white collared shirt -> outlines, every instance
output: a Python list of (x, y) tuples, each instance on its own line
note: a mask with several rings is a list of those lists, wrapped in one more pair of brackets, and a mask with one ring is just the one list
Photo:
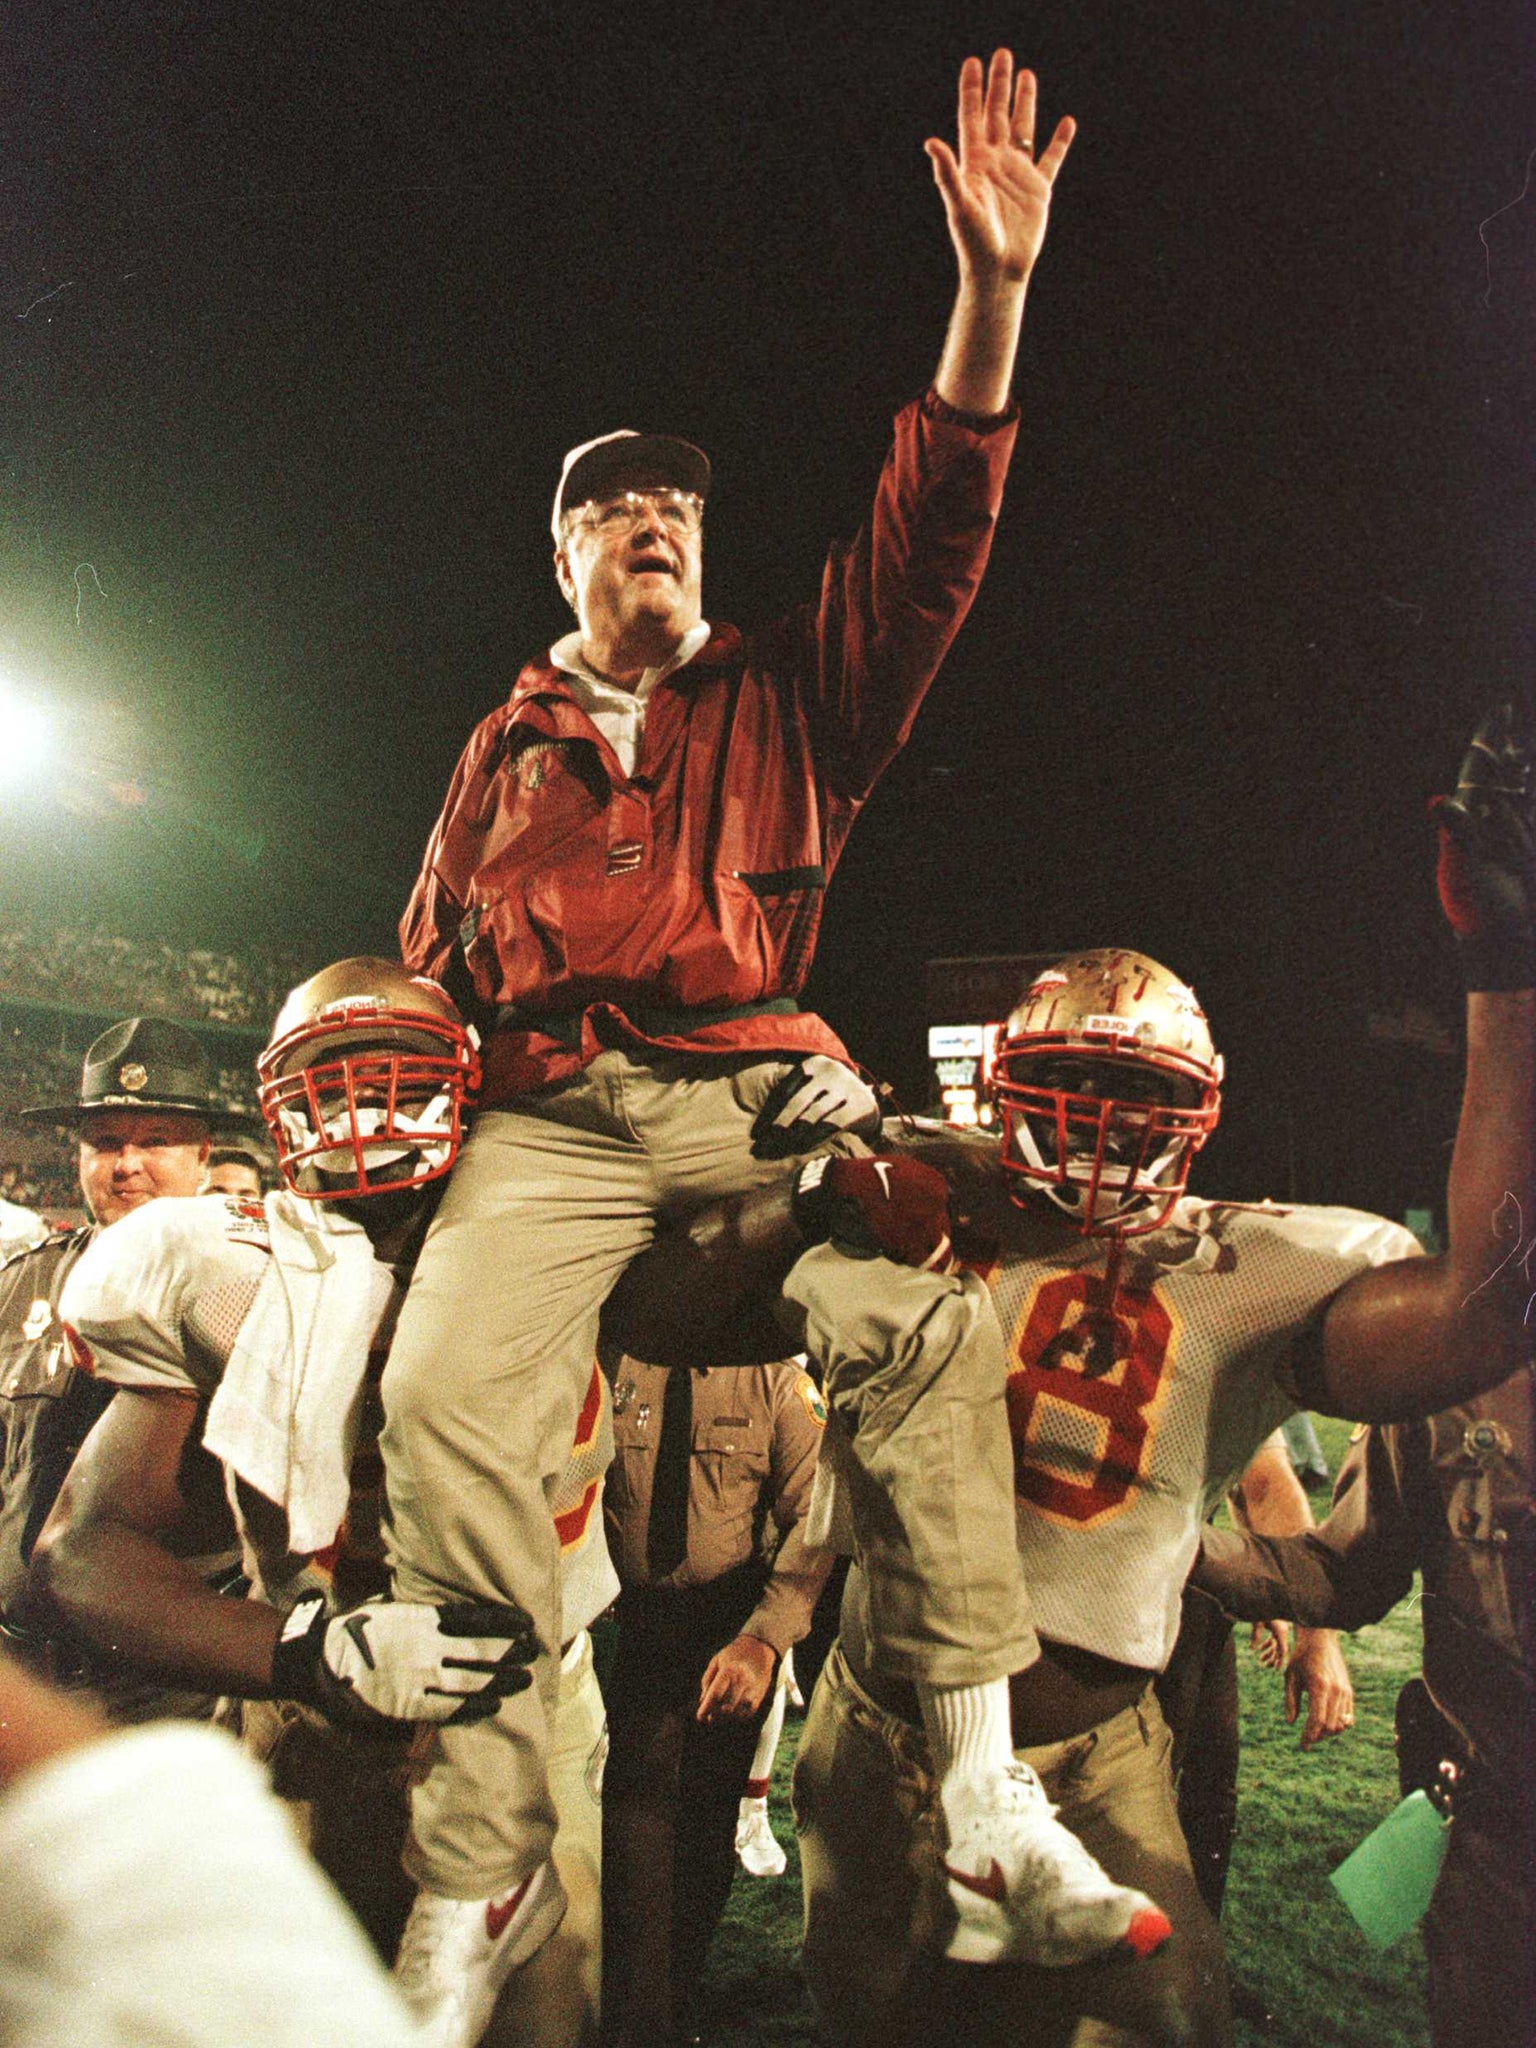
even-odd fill
[(632, 692), (593, 672), (582, 658), (580, 630), (573, 631), (551, 646), (549, 657), (552, 664), (569, 679), (573, 694), (614, 750), (626, 777), (632, 777), (649, 694), (658, 682), (692, 660), (705, 644), (711, 631), (708, 621), (700, 620), (683, 638), (673, 656), (665, 663), (646, 670)]

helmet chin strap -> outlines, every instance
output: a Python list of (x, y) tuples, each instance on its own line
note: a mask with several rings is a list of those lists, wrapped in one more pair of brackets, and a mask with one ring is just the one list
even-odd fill
[(335, 1146), (315, 1152), (310, 1161), (320, 1172), (348, 1178), (358, 1171), (356, 1141), (361, 1141), (364, 1166), (368, 1172), (396, 1165), (446, 1143), (451, 1106), (447, 1093), (442, 1091), (413, 1116), (396, 1115), (391, 1138), (419, 1139), (420, 1143), (373, 1142), (387, 1124), (387, 1111), (374, 1105), (360, 1106), (353, 1117), (344, 1112), (326, 1119), (322, 1134), (337, 1140)]

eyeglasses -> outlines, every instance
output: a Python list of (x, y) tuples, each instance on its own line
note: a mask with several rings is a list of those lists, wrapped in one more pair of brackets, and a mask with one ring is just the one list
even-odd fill
[(701, 530), (704, 502), (696, 493), (671, 487), (644, 491), (627, 490), (612, 497), (590, 501), (573, 509), (567, 516), (568, 524), (605, 535), (617, 535), (640, 524), (649, 511), (669, 532), (688, 537)]

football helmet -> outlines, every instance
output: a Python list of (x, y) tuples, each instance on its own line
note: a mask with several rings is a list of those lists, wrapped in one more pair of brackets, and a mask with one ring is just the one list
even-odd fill
[(1038, 1191), (1076, 1222), (1085, 1234), (1108, 1232), (1134, 1236), (1158, 1228), (1184, 1191), (1192, 1159), (1217, 1124), (1223, 1067), (1194, 991), (1157, 963), (1131, 951), (1100, 948), (1068, 956), (1038, 974), (1009, 1018), (992, 1076), (1002, 1129), (1002, 1164), (1015, 1199)]
[(399, 963), (366, 956), (335, 962), (293, 990), (278, 1013), (268, 1045), (257, 1060), (259, 1108), (273, 1138), (283, 1179), (293, 1191), (311, 1200), (336, 1200), (420, 1186), (448, 1173), (461, 1147), (465, 1113), (480, 1079), (475, 1043), (451, 1000), (435, 981), (412, 975)]

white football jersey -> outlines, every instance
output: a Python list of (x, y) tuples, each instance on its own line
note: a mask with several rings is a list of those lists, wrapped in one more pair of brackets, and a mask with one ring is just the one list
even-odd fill
[(1040, 1634), (1134, 1666), (1161, 1670), (1178, 1634), (1181, 1591), (1205, 1516), (1280, 1422), (1298, 1407), (1293, 1370), (1318, 1337), (1324, 1309), (1340, 1287), (1367, 1267), (1420, 1253), (1408, 1230), (1377, 1217), (1341, 1208), (1228, 1205), (1186, 1198), (1161, 1230), (1127, 1242), (1112, 1313), (1103, 1299), (1107, 1246), (1100, 1238), (1032, 1253), (1030, 1220), (1019, 1211), (987, 1276), (1007, 1344), (1009, 1421), (1014, 1443), (1018, 1535)]
[[(274, 1260), (267, 1207), (285, 1204), (290, 1218), (324, 1229), (314, 1207), (281, 1190), (261, 1202), (219, 1195), (148, 1203), (99, 1235), (70, 1273), (61, 1308), (74, 1362), (83, 1369), (118, 1386), (214, 1393)], [(284, 1512), (242, 1481), (229, 1486), (247, 1568), (256, 1595), (284, 1609), (317, 1589), (344, 1607), (387, 1588), (382, 1537), (383, 1469), (377, 1446), (383, 1416), (378, 1390), (404, 1291), (389, 1266), (376, 1260), (369, 1270), (370, 1293), (362, 1326), (370, 1333), (361, 1394), (343, 1423), (351, 1485), (346, 1514), (330, 1546), (305, 1556), (291, 1550)], [(550, 1500), (562, 1551), (563, 1634), (573, 1635), (610, 1604), (619, 1589), (603, 1532), (602, 1478), (612, 1457), (612, 1419), (606, 1382), (594, 1359), (591, 1384), (574, 1435), (572, 1456)], [(286, 1355), (272, 1357), (271, 1370), (285, 1390), (294, 1382), (294, 1360)]]

